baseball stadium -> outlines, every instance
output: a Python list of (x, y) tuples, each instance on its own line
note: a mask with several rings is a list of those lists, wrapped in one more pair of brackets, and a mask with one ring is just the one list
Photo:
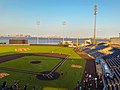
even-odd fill
[[(29, 45), (15, 44), (17, 45), (11, 44), (7, 45), (3, 43), (0, 47), (0, 77), (1, 83), (0, 81), (1, 88), (7, 88), (4, 90), (8, 90), (10, 88), (14, 88), (16, 90), (33, 90), (31, 89), (40, 90), (88, 90), (86, 89), (94, 90), (92, 89), (99, 90), (119, 90), (120, 82), (120, 72), (119, 67), (120, 63), (120, 49), (112, 44), (108, 43), (99, 43), (95, 44), (91, 44), (80, 47), (73, 47), (75, 48), (58, 45)], [(111, 43), (116, 40), (111, 41)]]
[[(120, 1), (104, 0), (50, 0), (0, 0), (0, 54), (0, 90), (120, 90), (120, 34), (119, 29), (120, 17), (119, 19), (120, 14), (119, 10), (120, 6)], [(119, 37), (115, 36), (119, 33)], [(96, 12), (99, 11), (99, 14)], [(60, 23), (62, 19), (62, 23)]]

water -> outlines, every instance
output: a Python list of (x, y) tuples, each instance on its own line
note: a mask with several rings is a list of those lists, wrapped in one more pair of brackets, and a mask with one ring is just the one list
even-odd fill
[[(9, 44), (9, 40), (12, 39), (24, 39), (28, 40), (28, 43), (31, 44), (36, 44), (37, 42), (37, 38), (30, 37), (30, 38), (14, 37), (0, 37), (0, 42), (7, 42), (5, 43)], [(39, 44), (57, 44), (64, 39), (61, 38), (38, 38), (39, 40)], [(64, 38), (65, 41), (73, 41), (74, 44), (75, 42), (76, 44), (77, 40), (76, 38)], [(83, 43), (86, 42), (84, 41), (88, 39), (79, 39), (78, 40), (79, 43)], [(109, 40), (107, 40), (96, 40), (99, 42), (105, 42)]]

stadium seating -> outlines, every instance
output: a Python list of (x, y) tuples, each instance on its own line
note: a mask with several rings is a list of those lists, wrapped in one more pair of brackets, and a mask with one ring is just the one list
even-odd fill
[(107, 87), (106, 88), (107, 90), (111, 90), (109, 89), (114, 90), (119, 90), (120, 88), (120, 50), (118, 49), (112, 49), (113, 53), (106, 56), (102, 57), (105, 61), (111, 71), (114, 75), (114, 77), (112, 78), (104, 77), (105, 83)]
[[(95, 46), (91, 45), (89, 46), (93, 46), (93, 48), (88, 46), (84, 49), (82, 50), (84, 51), (88, 54), (94, 57), (95, 58), (101, 58), (102, 62), (103, 62), (105, 63), (101, 63), (101, 65), (103, 72), (103, 76), (104, 90), (120, 90), (120, 49), (116, 48), (108, 48), (110, 47), (103, 44), (105, 43), (102, 43)], [(101, 50), (112, 52), (107, 55), (101, 52), (103, 51)], [(107, 75), (105, 74), (108, 73)], [(109, 75), (111, 76), (106, 76)], [(108, 69), (105, 69), (106, 68)]]
[[(91, 45), (88, 46), (84, 49), (82, 50), (84, 51), (95, 58), (97, 57), (101, 57), (104, 56), (104, 53), (99, 52), (98, 50), (101, 50), (108, 47), (109, 46), (104, 46), (103, 43), (98, 45), (93, 45), (89, 46)], [(91, 46), (92, 46), (92, 47), (91, 48)]]

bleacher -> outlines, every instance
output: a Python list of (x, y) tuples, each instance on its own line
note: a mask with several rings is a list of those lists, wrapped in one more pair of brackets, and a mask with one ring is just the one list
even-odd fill
[[(88, 54), (94, 57), (95, 58), (101, 58), (101, 60), (105, 63), (101, 63), (101, 67), (104, 68), (108, 68), (103, 70), (102, 68), (103, 72), (103, 77), (102, 75), (104, 86), (104, 90), (120, 90), (120, 49), (115, 48), (111, 48), (110, 50), (109, 46), (105, 45), (104, 44), (103, 42), (102, 44), (94, 45), (92, 45), (92, 47), (87, 46), (85, 49), (82, 50), (84, 51)], [(105, 50), (105, 52), (112, 52), (108, 54), (102, 53), (102, 50)], [(106, 72), (109, 71), (109, 73)]]
[(108, 47), (106, 48), (98, 51), (105, 54), (107, 54), (105, 55), (112, 54), (112, 52), (110, 51), (112, 48), (113, 47)]
[(120, 88), (120, 50), (116, 49), (116, 52), (114, 48), (114, 52), (111, 54), (101, 57), (102, 58), (103, 58), (106, 63), (113, 74), (114, 75), (113, 78), (105, 77), (104, 75), (104, 79), (106, 86), (106, 90), (119, 90)]
[(110, 51), (115, 52), (120, 50), (120, 49), (116, 48), (113, 47)]
[(82, 50), (84, 51), (88, 54), (94, 57), (94, 58), (99, 57), (101, 57), (105, 55), (104, 53), (98, 51), (101, 50), (108, 47), (109, 46), (105, 46), (102, 42), (102, 44), (94, 45), (92, 45), (92, 47), (87, 46), (85, 49)]

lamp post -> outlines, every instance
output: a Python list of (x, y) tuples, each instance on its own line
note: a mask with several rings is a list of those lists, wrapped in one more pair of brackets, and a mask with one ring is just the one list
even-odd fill
[(39, 44), (39, 31), (40, 21), (36, 21), (38, 34), (37, 37), (37, 44)]
[(64, 21), (62, 22), (63, 28), (63, 44), (64, 42), (64, 30), (66, 23), (66, 21)]
[(96, 44), (96, 19), (97, 9), (97, 5), (95, 5), (94, 8), (94, 35), (93, 39), (94, 39), (93, 43)]

